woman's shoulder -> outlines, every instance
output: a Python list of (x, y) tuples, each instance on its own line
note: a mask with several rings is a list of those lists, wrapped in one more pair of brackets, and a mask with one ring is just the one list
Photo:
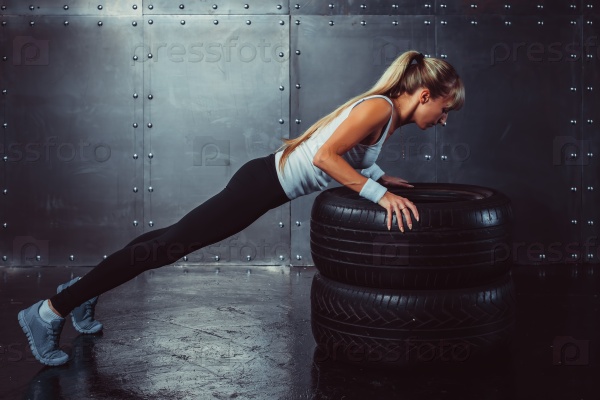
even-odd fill
[(390, 119), (393, 108), (393, 104), (390, 99), (382, 95), (376, 95), (363, 98), (357, 101), (352, 108), (351, 113), (356, 114), (363, 114), (380, 119)]

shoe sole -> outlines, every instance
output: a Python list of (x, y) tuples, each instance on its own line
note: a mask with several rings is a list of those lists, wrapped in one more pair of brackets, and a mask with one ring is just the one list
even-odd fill
[(77, 323), (73, 315), (71, 313), (71, 319), (74, 329), (83, 334), (94, 334), (100, 332), (102, 329), (102, 327), (98, 328), (100, 329), (90, 330), (86, 330), (80, 327)]
[(63, 362), (58, 362), (42, 358), (39, 354), (35, 346), (33, 339), (32, 334), (25, 320), (25, 311), (23, 310), (18, 313), (18, 320), (20, 325), (28, 340), (31, 351), (35, 358), (40, 362), (45, 365), (52, 366), (57, 366), (62, 365), (68, 362), (68, 358)]

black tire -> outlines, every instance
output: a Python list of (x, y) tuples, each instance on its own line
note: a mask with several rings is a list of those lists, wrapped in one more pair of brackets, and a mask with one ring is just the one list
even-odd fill
[(313, 279), (311, 290), (311, 326), (314, 338), (325, 360), (373, 365), (387, 368), (391, 366), (401, 367), (410, 366), (437, 365), (452, 363), (459, 365), (466, 362), (477, 362), (496, 351), (509, 345), (514, 332), (516, 305), (513, 283), (509, 272), (493, 283), (474, 288), (455, 290), (400, 290), (363, 288), (335, 282), (317, 273)]
[(445, 289), (471, 287), (493, 281), (510, 269), (510, 251), (512, 220), (512, 210), (509, 198), (496, 190), (472, 185), (431, 183), (414, 183), (414, 188), (390, 190), (395, 194), (408, 198), (416, 205), (420, 216), (418, 223), (412, 215), (413, 229), (408, 231), (406, 220), (403, 216), (405, 233), (400, 232), (395, 214), (391, 231), (387, 230), (385, 209), (345, 187), (330, 189), (319, 194), (314, 202), (311, 215), (311, 253), (315, 266), (325, 276), (343, 283), (376, 288), (419, 289)]

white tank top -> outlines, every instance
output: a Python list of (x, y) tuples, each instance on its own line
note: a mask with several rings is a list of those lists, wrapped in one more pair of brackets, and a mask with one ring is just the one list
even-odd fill
[[(333, 179), (321, 169), (313, 165), (313, 159), (317, 151), (331, 136), (334, 132), (348, 116), (353, 108), (365, 100), (377, 97), (385, 98), (393, 108), (393, 104), (389, 98), (381, 95), (373, 95), (359, 100), (347, 108), (328, 124), (320, 128), (308, 139), (295, 148), (289, 156), (284, 166), (283, 175), (278, 165), (284, 150), (278, 151), (275, 155), (275, 161), (277, 168), (277, 175), (284, 191), (289, 199), (294, 199), (300, 196), (324, 189)], [(386, 126), (385, 131), (376, 144), (368, 145), (358, 144), (341, 156), (355, 169), (363, 169), (371, 167), (375, 162), (381, 150), (391, 124), (393, 113)]]

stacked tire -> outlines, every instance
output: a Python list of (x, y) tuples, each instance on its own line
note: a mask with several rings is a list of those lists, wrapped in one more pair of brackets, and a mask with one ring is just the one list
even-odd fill
[(410, 366), (479, 361), (505, 348), (510, 343), (514, 330), (516, 305), (514, 287), (510, 273), (510, 253), (512, 214), (510, 200), (503, 194), (493, 189), (471, 185), (431, 183), (414, 183), (414, 188), (390, 189), (393, 193), (411, 200), (417, 207), (421, 219), (417, 222), (413, 215), (413, 230), (406, 229), (407, 222), (403, 215), (404, 234), (399, 230), (395, 214), (391, 230), (387, 229), (386, 210), (344, 187), (326, 190), (315, 199), (311, 215), (311, 254), (318, 271), (314, 278), (311, 290), (311, 327), (316, 342), (320, 361), (342, 361), (378, 366)]

